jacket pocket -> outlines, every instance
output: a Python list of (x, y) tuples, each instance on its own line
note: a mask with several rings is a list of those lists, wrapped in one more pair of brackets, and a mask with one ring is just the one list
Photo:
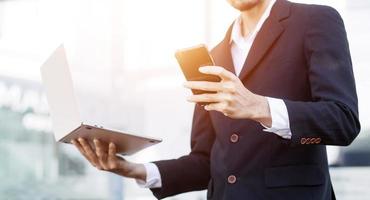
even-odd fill
[(265, 181), (266, 187), (271, 188), (279, 187), (296, 186), (315, 186), (322, 185), (325, 181), (325, 176), (321, 169), (317, 166), (313, 165), (303, 165), (299, 166), (288, 166), (268, 168), (265, 171)]

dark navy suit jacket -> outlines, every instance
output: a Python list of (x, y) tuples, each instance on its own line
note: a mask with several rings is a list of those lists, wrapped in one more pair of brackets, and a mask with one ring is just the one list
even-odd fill
[[(326, 6), (298, 4), (282, 0), (277, 0), (268, 18), (263, 25), (256, 38), (239, 77), (247, 88), (256, 94), (283, 99), (287, 107), (292, 135), (291, 141), (284, 139), (273, 133), (264, 132), (262, 126), (257, 122), (245, 119), (238, 120), (229, 118), (218, 112), (207, 112), (200, 106), (195, 106), (191, 137), (191, 153), (178, 159), (155, 162), (159, 169), (162, 180), (162, 188), (151, 190), (158, 199), (190, 191), (208, 189), (208, 199), (217, 200), (258, 200), (262, 199), (285, 200), (326, 200), (335, 199), (329, 174), (326, 149), (325, 145), (349, 145), (359, 133), (360, 129), (356, 91), (349, 48), (343, 22), (337, 11)], [(230, 51), (230, 27), (224, 40), (211, 51), (216, 64), (234, 72)]]

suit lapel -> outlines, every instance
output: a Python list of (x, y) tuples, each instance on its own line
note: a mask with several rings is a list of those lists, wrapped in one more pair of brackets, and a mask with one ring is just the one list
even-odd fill
[(234, 25), (231, 25), (228, 30), (224, 39), (213, 49), (211, 53), (215, 63), (217, 66), (221, 66), (225, 68), (227, 70), (235, 74), (235, 70), (231, 54), (231, 50), (230, 39), (232, 27)]
[(289, 16), (290, 12), (290, 3), (284, 0), (277, 0), (273, 7), (270, 15), (265, 22), (258, 33), (256, 37), (250, 50), (239, 77), (242, 81), (249, 74), (250, 74), (263, 58), (270, 48), (283, 32), (284, 28), (281, 23), (281, 21)]

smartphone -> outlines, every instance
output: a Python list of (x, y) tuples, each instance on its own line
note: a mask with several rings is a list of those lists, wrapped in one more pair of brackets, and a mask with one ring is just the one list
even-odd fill
[[(205, 45), (202, 44), (188, 48), (182, 49), (176, 51), (175, 56), (180, 66), (185, 77), (189, 81), (199, 81), (220, 82), (221, 78), (215, 75), (210, 75), (199, 72), (199, 68), (203, 66), (211, 66), (215, 65), (213, 60), (208, 50)], [(193, 94), (214, 93), (216, 92), (200, 90), (192, 90)]]

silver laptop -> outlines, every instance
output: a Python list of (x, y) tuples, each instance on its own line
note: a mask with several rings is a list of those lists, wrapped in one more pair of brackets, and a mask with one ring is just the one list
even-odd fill
[(80, 119), (79, 111), (74, 93), (73, 84), (68, 64), (64, 47), (61, 44), (41, 67), (41, 72), (43, 84), (45, 89), (52, 121), (54, 134), (57, 142), (70, 143), (72, 139), (84, 138), (92, 144), (94, 138), (106, 143), (113, 142), (117, 145), (117, 153), (124, 155), (130, 155), (139, 151), (145, 148), (161, 142), (163, 140), (131, 134), (125, 132), (104, 128), (102, 126), (85, 123)]

